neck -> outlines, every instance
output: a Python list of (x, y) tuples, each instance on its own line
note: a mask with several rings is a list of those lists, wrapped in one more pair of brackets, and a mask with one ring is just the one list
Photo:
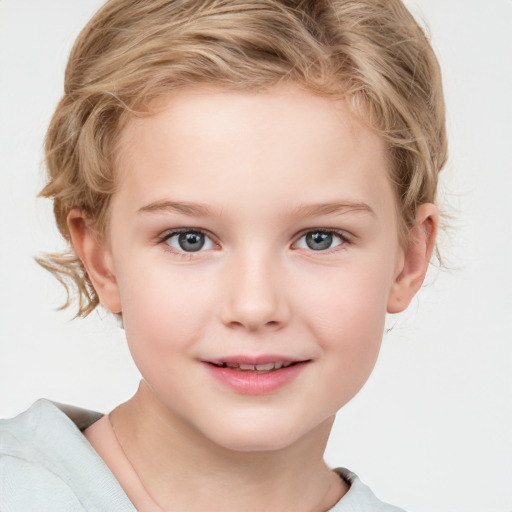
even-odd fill
[(244, 510), (321, 511), (328, 510), (347, 491), (346, 484), (324, 464), (323, 455), (332, 424), (332, 418), (322, 424), (296, 443), (280, 450), (257, 452), (242, 452), (230, 450), (217, 445), (170, 413), (143, 381), (137, 393), (131, 400), (114, 410), (110, 416), (118, 441), (146, 491), (162, 510)]

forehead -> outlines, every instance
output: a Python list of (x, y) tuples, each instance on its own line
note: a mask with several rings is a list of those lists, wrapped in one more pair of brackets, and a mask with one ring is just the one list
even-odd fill
[(126, 123), (121, 134), (118, 163), (116, 171), (123, 194), (129, 196), (132, 204), (142, 205), (155, 200), (158, 194), (178, 196), (193, 187), (197, 201), (211, 201), (214, 193), (226, 192), (229, 187), (239, 187), (238, 193), (229, 198), (234, 202), (250, 189), (252, 198), (260, 197), (271, 198), (274, 190), (276, 203), (284, 203), (283, 190), (291, 198), (296, 197), (306, 202), (318, 199), (315, 195), (323, 193), (335, 200), (338, 191), (354, 201), (361, 200), (357, 196), (374, 195), (372, 201), (379, 202), (379, 194), (374, 194), (376, 185), (389, 188), (386, 148), (382, 138), (354, 117), (344, 100), (334, 100), (312, 94), (292, 85), (285, 85), (261, 92), (237, 92), (215, 89), (189, 89), (171, 95), (160, 102), (152, 115), (141, 118), (132, 118)]

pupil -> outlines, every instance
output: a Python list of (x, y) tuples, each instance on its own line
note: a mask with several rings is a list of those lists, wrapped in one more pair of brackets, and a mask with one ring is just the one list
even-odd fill
[(205, 241), (203, 233), (193, 232), (179, 234), (179, 239), (178, 239), (180, 247), (185, 251), (190, 252), (194, 252), (200, 250), (204, 245)]
[(309, 248), (315, 250), (322, 250), (327, 249), (331, 246), (333, 237), (331, 233), (319, 232), (314, 232), (306, 234), (306, 242)]

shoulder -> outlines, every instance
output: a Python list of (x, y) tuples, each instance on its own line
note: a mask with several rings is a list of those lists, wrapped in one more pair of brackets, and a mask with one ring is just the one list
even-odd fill
[(28, 410), (12, 419), (0, 420), (0, 510), (8, 512), (32, 510), (45, 511), (77, 511), (100, 510), (108, 503), (124, 503), (128, 506), (116, 510), (134, 510), (117, 482), (106, 466), (82, 434), (79, 428), (84, 428), (99, 418), (101, 414), (76, 408), (58, 405), (46, 400), (39, 400)]
[(366, 512), (370, 511), (375, 512), (404, 512), (403, 510), (379, 500), (367, 485), (366, 485), (352, 472), (344, 468), (337, 468), (335, 471), (350, 485), (350, 489), (343, 497), (329, 512)]
[(47, 468), (64, 464), (70, 457), (77, 452), (88, 460), (94, 458), (94, 451), (80, 431), (103, 415), (94, 412), (55, 403), (42, 399), (36, 402), (26, 411), (13, 418), (0, 420), (0, 459), (11, 458)]

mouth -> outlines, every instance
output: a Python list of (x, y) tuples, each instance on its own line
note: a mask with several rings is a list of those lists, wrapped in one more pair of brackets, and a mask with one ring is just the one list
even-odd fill
[(208, 363), (218, 368), (227, 368), (238, 371), (242, 372), (246, 372), (267, 373), (271, 372), (299, 364), (307, 361), (280, 361), (270, 362), (262, 364), (251, 364), (236, 362), (226, 362), (217, 363), (211, 362)]
[(257, 357), (245, 356), (231, 356), (229, 357), (203, 361), (212, 376), (224, 386), (235, 391), (240, 394), (251, 395), (266, 395), (276, 392), (292, 383), (305, 369), (312, 360), (308, 359), (296, 359), (280, 356), (261, 356)]

